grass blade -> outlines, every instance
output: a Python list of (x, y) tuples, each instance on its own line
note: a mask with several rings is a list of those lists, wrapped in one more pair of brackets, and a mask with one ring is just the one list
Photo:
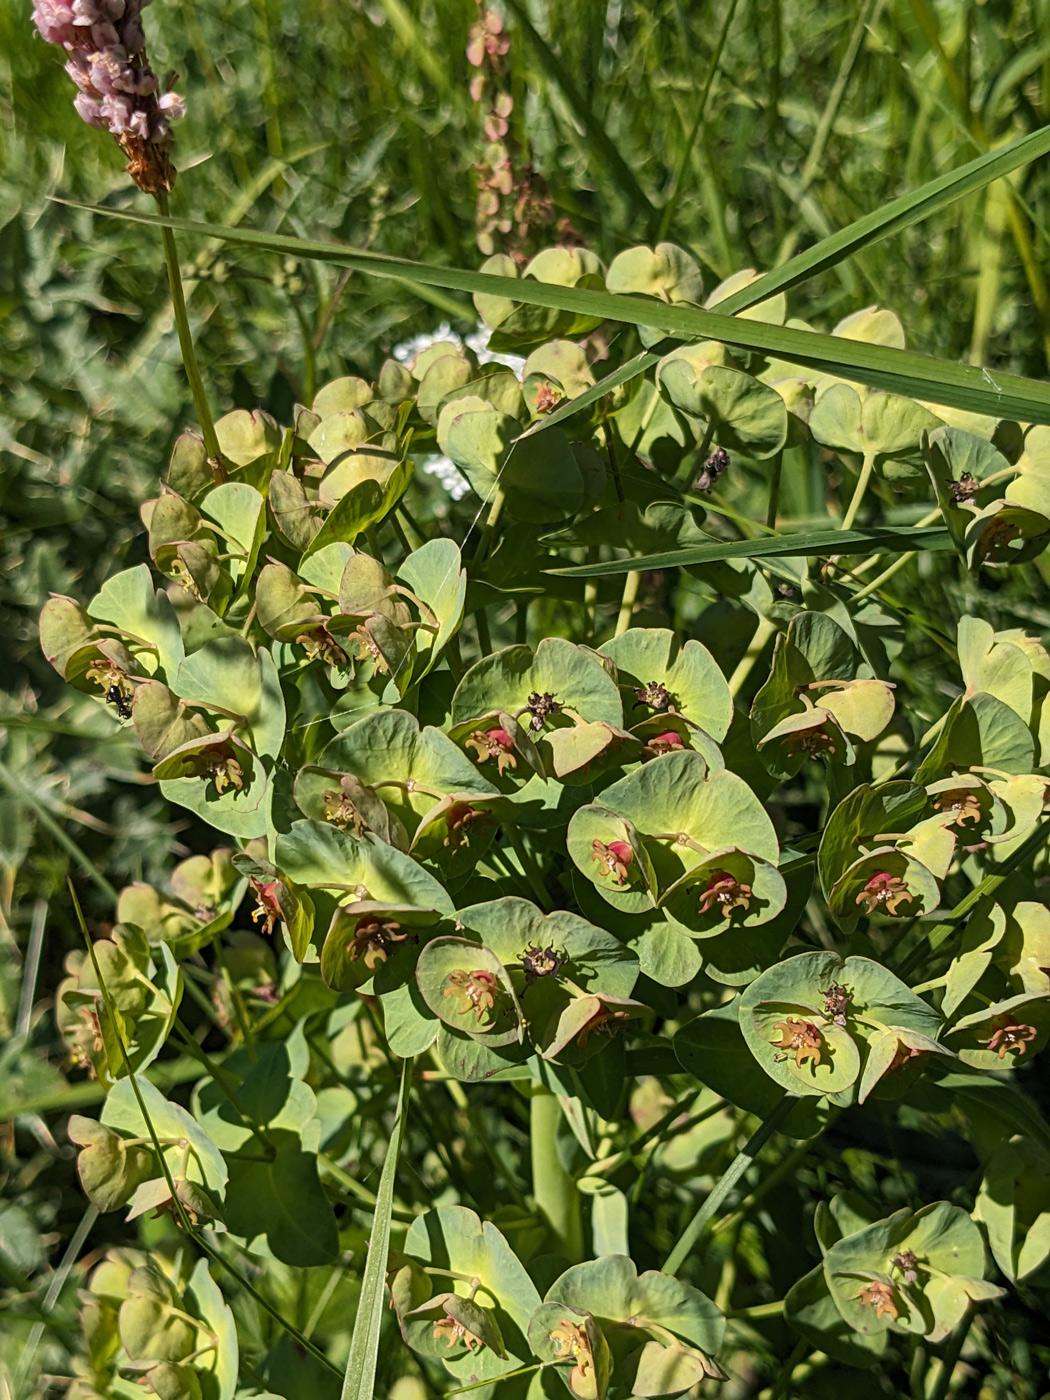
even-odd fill
[(63, 201), (104, 216), (235, 243), (254, 250), (330, 262), (373, 275), (472, 293), (481, 292), (530, 304), (654, 328), (689, 341), (709, 339), (918, 400), (1028, 423), (1050, 424), (1050, 384), (924, 355), (791, 327), (774, 326), (685, 305), (669, 305), (654, 299), (554, 285), (485, 273), (438, 267), (349, 247), (245, 229), (232, 230), (200, 221), (165, 217), (128, 209), (119, 210)]
[(830, 268), (864, 248), (928, 218), (953, 202), (977, 191), (1012, 171), (1050, 151), (1050, 125), (998, 151), (984, 155), (903, 195), (826, 238), (720, 303), (718, 309), (724, 314), (735, 314)]
[(412, 1061), (407, 1058), (403, 1063), (396, 1119), (389, 1142), (380, 1180), (374, 1217), (349, 1355), (340, 1400), (372, 1400), (383, 1312), (385, 1279), (389, 1248), (395, 1175), (403, 1136)]
[[(737, 314), (838, 264), (861, 250), (934, 215), (953, 202), (982, 189), (1014, 169), (1050, 151), (1050, 126), (995, 152), (981, 157), (908, 193), (824, 239), (721, 302), (716, 309), (723, 314)], [(523, 437), (553, 425), (586, 408), (613, 389), (650, 369), (672, 346), (644, 352), (553, 413), (531, 426)]]
[(550, 569), (545, 572), (565, 577), (590, 578), (716, 562), (724, 560), (806, 556), (866, 554), (874, 550), (946, 550), (954, 547), (948, 530), (940, 526), (908, 529), (879, 528), (801, 532), (793, 535), (774, 535), (752, 540), (717, 541), (713, 537), (711, 543), (644, 556)]

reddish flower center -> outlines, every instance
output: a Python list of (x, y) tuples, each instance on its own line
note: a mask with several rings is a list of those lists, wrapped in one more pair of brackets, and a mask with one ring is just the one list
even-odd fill
[(475, 750), (479, 765), (494, 757), (497, 762), (498, 773), (501, 777), (506, 768), (516, 769), (517, 763), (513, 740), (509, 732), (501, 727), (495, 727), (484, 731), (478, 730), (471, 732), (464, 747)]
[(471, 971), (456, 969), (447, 976), (444, 997), (454, 997), (458, 1003), (459, 1015), (474, 1013), (479, 1024), (491, 1016), (495, 1008), (496, 999), (501, 990), (496, 976), (488, 970), (478, 969)]
[(634, 858), (634, 853), (629, 843), (625, 841), (615, 840), (606, 844), (595, 838), (592, 842), (592, 859), (599, 862), (599, 874), (606, 877), (612, 876), (616, 884), (621, 887), (628, 882), (629, 870)]
[(728, 919), (736, 907), (746, 911), (750, 906), (753, 895), (752, 887), (735, 879), (732, 875), (722, 869), (712, 873), (700, 897), (699, 914), (706, 914), (713, 908), (717, 908), (723, 917)]

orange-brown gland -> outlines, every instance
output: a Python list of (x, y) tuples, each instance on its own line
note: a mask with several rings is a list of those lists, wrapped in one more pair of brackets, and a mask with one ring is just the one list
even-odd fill
[(610, 1035), (622, 1026), (622, 1023), (629, 1019), (629, 1012), (602, 1004), (587, 1023), (578, 1031), (577, 1042), (581, 1050), (586, 1048), (592, 1034), (599, 1033)]
[(322, 624), (308, 630), (295, 638), (296, 644), (303, 646), (309, 660), (319, 659), (325, 664), (337, 669), (345, 668), (349, 662), (345, 652), (326, 627)]
[(374, 663), (376, 674), (389, 674), (390, 669), (378, 646), (363, 624), (348, 635), (348, 643), (354, 642), (358, 643), (358, 659), (370, 658)]
[(675, 731), (669, 731), (651, 738), (645, 745), (645, 751), (654, 756), (660, 756), (667, 753), (685, 749), (685, 745), (680, 735)]
[(374, 970), (378, 963), (386, 962), (390, 945), (405, 941), (409, 936), (396, 921), (378, 918), (373, 915), (366, 915), (358, 920), (352, 939), (346, 946), (346, 951), (351, 961), (363, 960), (368, 970)]
[(854, 903), (863, 904), (865, 912), (869, 914), (881, 909), (893, 915), (897, 914), (901, 903), (913, 901), (913, 897), (907, 884), (904, 880), (885, 871), (880, 871), (870, 878), (857, 896)]
[(478, 764), (485, 763), (491, 758), (496, 758), (498, 773), (501, 777), (506, 768), (516, 769), (517, 761), (512, 738), (508, 731), (500, 727), (495, 727), (484, 731), (478, 730), (471, 732), (465, 743), (465, 747), (476, 750)]
[(885, 1315), (896, 1321), (899, 1315), (893, 1290), (889, 1285), (880, 1281), (872, 1281), (864, 1286), (857, 1296), (857, 1301), (863, 1306), (874, 1307), (876, 1314), (876, 1318), (880, 1319)]
[(812, 728), (799, 730), (783, 736), (780, 742), (792, 756), (801, 752), (811, 757), (818, 757), (834, 753), (838, 750), (835, 738), (825, 730), (823, 724)]
[(326, 790), (322, 795), (324, 819), (343, 830), (353, 825), (355, 835), (361, 836), (367, 824), (355, 805), (346, 793), (340, 790)]
[(262, 932), (267, 935), (272, 934), (275, 923), (282, 915), (278, 894), (281, 885), (276, 879), (264, 882), (250, 876), (250, 884), (256, 898), (256, 905), (252, 912), (253, 922), (263, 922)]
[(217, 791), (220, 795), (231, 787), (239, 791), (244, 787), (244, 772), (231, 744), (226, 743), (216, 746), (211, 746), (198, 755), (197, 767), (199, 776), (213, 781)]
[(447, 831), (443, 844), (454, 854), (462, 847), (470, 845), (470, 827), (478, 823), (483, 823), (491, 818), (491, 813), (484, 809), (474, 807), (468, 802), (453, 803), (445, 812), (445, 820)]
[(555, 1351), (565, 1358), (571, 1357), (575, 1363), (570, 1378), (570, 1388), (577, 1394), (587, 1393), (592, 1390), (594, 1363), (593, 1353), (585, 1328), (576, 1324), (570, 1319), (562, 1319), (549, 1335)]
[(712, 873), (700, 897), (699, 913), (705, 916), (713, 907), (717, 907), (722, 917), (728, 919), (731, 915), (734, 909), (740, 908), (746, 911), (750, 906), (753, 895), (752, 886), (738, 881), (726, 871), (719, 870)]
[(534, 412), (538, 415), (543, 415), (553, 411), (564, 398), (564, 393), (560, 390), (555, 389), (550, 383), (544, 382), (539, 387), (536, 394), (534, 405)]
[(1008, 1052), (1022, 1055), (1026, 1053), (1027, 1043), (1034, 1041), (1038, 1034), (1037, 1028), (1031, 1025), (1019, 1022), (1011, 1015), (1005, 1014), (996, 1018), (993, 1024), (993, 1033), (986, 1043), (988, 1049), (996, 1051), (1002, 1061)]
[(943, 813), (951, 813), (953, 823), (960, 826), (968, 822), (976, 825), (980, 822), (982, 814), (980, 804), (973, 790), (961, 788), (949, 790), (938, 794), (933, 804), (935, 809)]
[(436, 1341), (445, 1340), (447, 1348), (451, 1348), (462, 1341), (472, 1353), (478, 1351), (484, 1344), (481, 1338), (472, 1333), (460, 1322), (447, 1315), (434, 1324), (432, 1337)]
[(787, 1059), (789, 1051), (794, 1051), (796, 1067), (801, 1068), (804, 1060), (812, 1059), (815, 1067), (821, 1063), (823, 1040), (819, 1029), (814, 1023), (797, 1018), (789, 1017), (785, 1020), (774, 1024), (774, 1029), (781, 1032), (780, 1040), (771, 1042), (777, 1049), (785, 1052), (774, 1057), (778, 1062)]

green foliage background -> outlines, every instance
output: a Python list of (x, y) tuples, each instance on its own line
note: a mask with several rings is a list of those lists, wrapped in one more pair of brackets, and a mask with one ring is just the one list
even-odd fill
[[(136, 204), (111, 142), (77, 122), (58, 57), (31, 35), (26, 5), (7, 4), (0, 16), (0, 624), (10, 659), (0, 676), (0, 1034), (0, 1117), (19, 1111), (0, 1139), (0, 1360), (18, 1394), (65, 1370), (75, 1303), (60, 1263), (83, 1212), (67, 1145), (52, 1133), (76, 1105), (79, 1076), (69, 1074), (49, 1009), (64, 955), (78, 940), (63, 886), (75, 872), (90, 916), (108, 917), (107, 885), (157, 878), (199, 838), (146, 787), (133, 744), (94, 703), (65, 689), (39, 656), (35, 618), (50, 591), (89, 597), (109, 575), (146, 557), (137, 505), (152, 492), (178, 430), (192, 421), (158, 241), (142, 230), (65, 208), (52, 198)], [(709, 286), (740, 267), (764, 268), (942, 170), (1050, 121), (1050, 5), (808, 2), (739, 0), (694, 143), (688, 141), (726, 7), (712, 4), (552, 1), (527, 8), (545, 43), (535, 44), (508, 13), (515, 139), (547, 181), (557, 209), (604, 258), (655, 235), (670, 198), (666, 232), (701, 260)], [(470, 0), (376, 0), (371, 3), (159, 0), (146, 14), (156, 69), (176, 68), (190, 113), (179, 129), (175, 214), (348, 243), (450, 266), (476, 267), (473, 172), (484, 145), (464, 51), (476, 8)], [(805, 316), (823, 327), (876, 300), (901, 316), (911, 348), (1046, 379), (1050, 324), (1047, 163), (1020, 175), (1014, 202), (997, 185), (808, 284)], [(391, 346), (446, 319), (463, 333), (477, 324), (470, 302), (312, 264), (285, 265), (212, 249), (185, 267), (204, 376), (217, 409), (263, 405), (287, 420), (292, 403), (343, 372), (373, 377)], [(1010, 1305), (982, 1378), (989, 1395), (1040, 1395), (1046, 1373), (1023, 1297)], [(980, 609), (996, 627), (1048, 627), (1046, 591), (1032, 567), (982, 591)], [(942, 1169), (882, 1142), (851, 1147), (855, 1185), (887, 1193), (889, 1210), (907, 1195), (909, 1174)], [(795, 519), (826, 517), (828, 484), (818, 475), (788, 505)], [(973, 600), (944, 594), (935, 572), (923, 578), (925, 607), (948, 620)], [(945, 707), (934, 650), (913, 676), (935, 715)], [(455, 514), (458, 538), (474, 512), (430, 486), (429, 511)], [(653, 581), (640, 622), (666, 622), (668, 595)], [(298, 1298), (303, 1326), (318, 1300)]]

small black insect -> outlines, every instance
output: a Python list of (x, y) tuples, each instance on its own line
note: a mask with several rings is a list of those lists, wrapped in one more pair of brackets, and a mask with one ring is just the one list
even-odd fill
[(132, 716), (132, 709), (117, 685), (113, 684), (108, 689), (105, 697), (107, 702), (113, 705), (120, 720), (125, 721), (130, 720)]

